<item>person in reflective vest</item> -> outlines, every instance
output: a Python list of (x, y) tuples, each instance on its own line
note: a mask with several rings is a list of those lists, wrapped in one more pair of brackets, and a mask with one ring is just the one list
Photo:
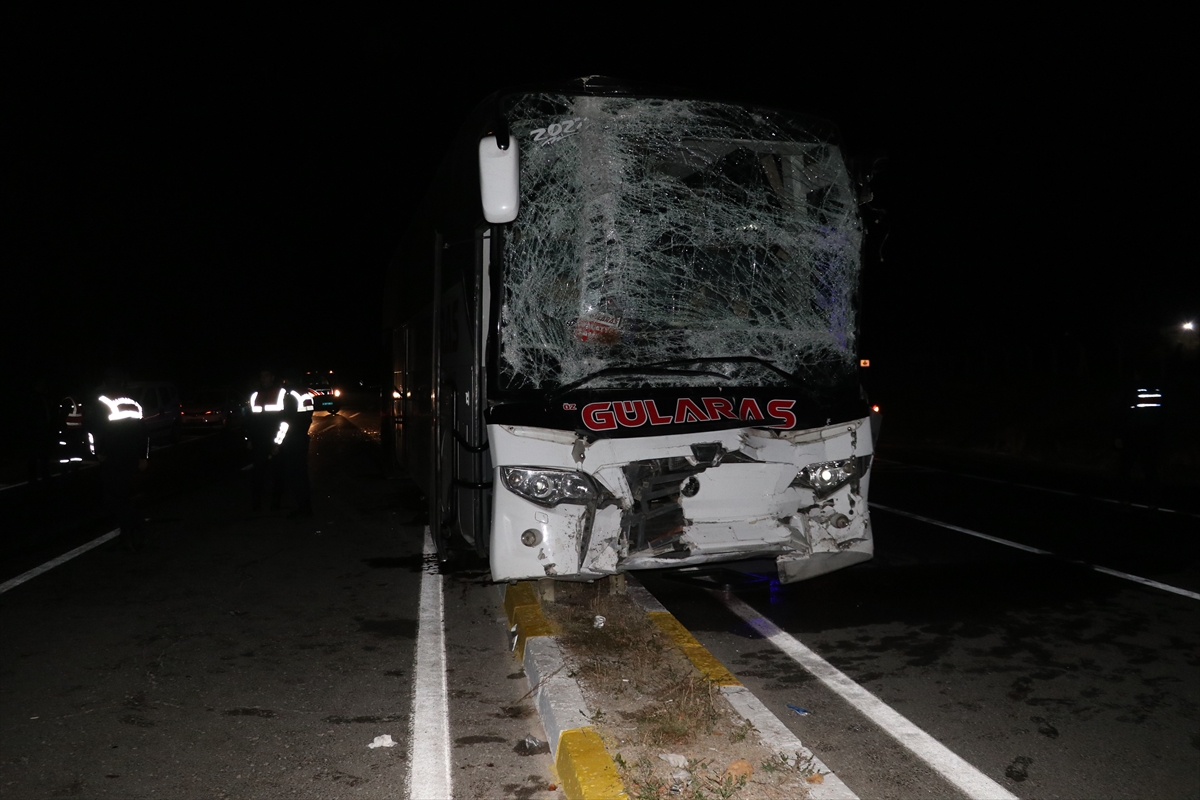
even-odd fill
[(135, 475), (148, 467), (149, 437), (142, 416), (142, 408), (130, 395), (127, 389), (127, 375), (120, 370), (109, 370), (104, 383), (85, 407), (84, 420), (91, 452), (100, 461), (102, 489), (106, 507), (132, 546), (142, 532), (145, 522), (133, 503), (133, 484)]
[(289, 514), (289, 518), (312, 517), (311, 491), (308, 469), (308, 457), (310, 442), (309, 430), (314, 409), (313, 396), (300, 381), (285, 382), (286, 395), (285, 400), (288, 426), (280, 446), (280, 452), (283, 458), (287, 481), (297, 507)]
[(84, 427), (84, 418), (82, 406), (73, 396), (63, 396), (59, 403), (58, 458), (60, 469), (73, 472), (90, 452)]
[(1155, 504), (1159, 490), (1160, 468), (1163, 456), (1165, 435), (1168, 430), (1167, 418), (1168, 408), (1164, 392), (1158, 384), (1139, 380), (1126, 393), (1123, 400), (1118, 431), (1115, 443), (1118, 453), (1118, 469), (1119, 489), (1127, 499), (1133, 484), (1136, 470), (1140, 465), (1146, 499)]
[(270, 508), (274, 511), (279, 511), (284, 480), (283, 461), (279, 453), (289, 427), (289, 421), (285, 412), (286, 392), (271, 370), (265, 369), (260, 372), (258, 387), (251, 394), (249, 400), (250, 415), (247, 421), (247, 442), (252, 458), (252, 484), (251, 491), (252, 511), (260, 511), (267, 484), (271, 483)]

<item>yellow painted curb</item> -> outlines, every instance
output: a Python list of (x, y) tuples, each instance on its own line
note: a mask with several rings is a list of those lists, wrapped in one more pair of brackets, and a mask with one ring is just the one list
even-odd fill
[(535, 587), (529, 582), (507, 585), (504, 600), (504, 606), (510, 627), (516, 626), (516, 640), (513, 654), (519, 660), (523, 660), (526, 641), (531, 637), (556, 635), (557, 631), (548, 619), (543, 615)]
[(557, 750), (555, 766), (565, 795), (570, 800), (628, 800), (628, 796), (617, 772), (615, 764), (605, 749), (601, 738), (592, 727), (566, 730), (562, 733)]
[(513, 621), (515, 608), (522, 606), (529, 606), (540, 607), (540, 605), (535, 587), (530, 581), (505, 585), (504, 607), (511, 625)]
[[(603, 741), (593, 727), (567, 729), (560, 734), (555, 752), (555, 768), (562, 788), (568, 800), (628, 800), (628, 796), (621, 781), (615, 764), (603, 745)], [(542, 613), (540, 601), (535, 585), (530, 581), (505, 586), (504, 607), (510, 625), (517, 627), (516, 655), (523, 663), (525, 643), (528, 638), (554, 635), (558, 632)]]
[(741, 682), (686, 629), (671, 613), (663, 611), (648, 611), (647, 616), (656, 625), (678, 646), (708, 681), (719, 686), (742, 686)]

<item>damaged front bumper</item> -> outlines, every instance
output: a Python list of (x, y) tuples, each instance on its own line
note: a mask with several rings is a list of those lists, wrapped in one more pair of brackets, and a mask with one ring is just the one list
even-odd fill
[(491, 549), (492, 576), (498, 581), (540, 578), (593, 579), (628, 570), (685, 566), (774, 555), (782, 583), (803, 580), (872, 558), (873, 546), (867, 502), (872, 443), (869, 425), (866, 419), (808, 430), (788, 431), (754, 428), (651, 437), (589, 440), (566, 431), (506, 425), (489, 425), (490, 446), (496, 466)]

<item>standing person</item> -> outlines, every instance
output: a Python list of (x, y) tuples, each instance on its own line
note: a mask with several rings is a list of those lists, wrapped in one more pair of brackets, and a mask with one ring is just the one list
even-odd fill
[(92, 450), (100, 463), (102, 489), (106, 508), (114, 518), (131, 547), (140, 543), (144, 522), (133, 501), (133, 477), (148, 466), (149, 440), (140, 405), (129, 396), (127, 374), (120, 370), (110, 369), (92, 401), (85, 406), (85, 421)]
[(289, 426), (281, 447), (288, 482), (297, 507), (289, 514), (289, 518), (312, 517), (310, 482), (308, 472), (308, 457), (310, 441), (309, 431), (314, 408), (312, 395), (299, 380), (285, 381), (288, 421)]
[(58, 459), (60, 470), (69, 473), (73, 472), (89, 452), (86, 438), (87, 432), (84, 427), (84, 417), (82, 407), (74, 396), (67, 395), (60, 400), (58, 419)]
[(270, 508), (273, 512), (279, 510), (281, 501), (284, 475), (283, 459), (279, 454), (289, 426), (285, 406), (285, 390), (270, 369), (264, 369), (260, 371), (258, 388), (250, 395), (249, 405), (251, 412), (247, 425), (247, 443), (252, 455), (252, 488), (251, 492), (252, 508), (254, 512), (260, 511), (267, 483), (271, 484)]
[(1158, 506), (1160, 492), (1160, 468), (1163, 455), (1165, 434), (1168, 429), (1166, 416), (1167, 410), (1163, 392), (1157, 383), (1148, 383), (1142, 380), (1140, 374), (1135, 374), (1135, 385), (1128, 389), (1123, 400), (1115, 445), (1117, 450), (1119, 488), (1127, 504), (1133, 484), (1135, 469), (1140, 466), (1147, 501), (1153, 508)]

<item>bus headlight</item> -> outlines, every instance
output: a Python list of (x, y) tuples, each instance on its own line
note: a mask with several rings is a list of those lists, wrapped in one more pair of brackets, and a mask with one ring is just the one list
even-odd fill
[(827, 495), (844, 485), (856, 479), (869, 468), (870, 456), (863, 456), (834, 461), (813, 463), (802, 468), (790, 485), (811, 489), (818, 498)]
[(580, 472), (556, 469), (542, 468), (501, 467), (501, 476), (506, 487), (510, 491), (537, 504), (547, 507), (552, 507), (561, 503), (586, 504), (599, 499), (599, 491), (589, 476)]

